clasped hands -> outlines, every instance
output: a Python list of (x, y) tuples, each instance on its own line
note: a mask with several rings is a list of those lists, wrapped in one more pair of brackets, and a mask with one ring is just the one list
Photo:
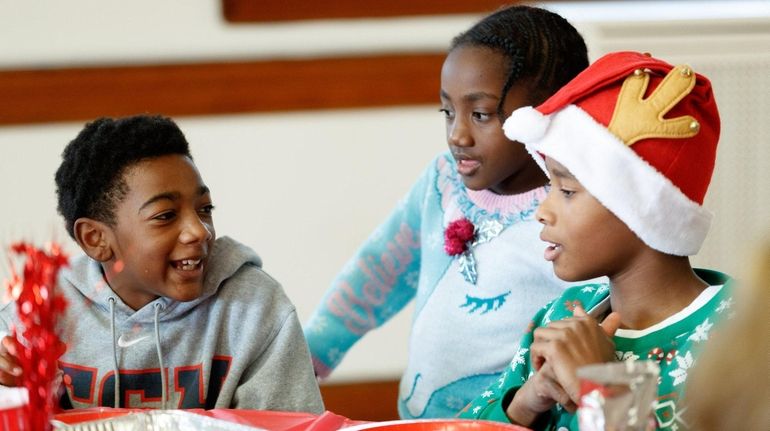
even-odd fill
[(533, 342), (530, 347), (530, 361), (536, 371), (516, 393), (513, 399), (506, 409), (506, 414), (513, 423), (525, 426), (532, 425), (540, 414), (549, 410), (556, 404), (561, 404), (568, 412), (575, 412), (579, 399), (580, 385), (576, 372), (579, 367), (595, 363), (612, 362), (615, 357), (615, 347), (612, 337), (620, 325), (620, 315), (616, 312), (610, 313), (600, 324), (595, 318), (588, 315), (580, 306), (576, 306), (573, 317), (549, 323), (547, 326), (535, 329)]

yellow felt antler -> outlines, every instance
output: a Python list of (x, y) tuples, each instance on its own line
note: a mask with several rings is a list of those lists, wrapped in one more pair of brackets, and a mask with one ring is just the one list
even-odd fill
[(678, 66), (672, 69), (649, 97), (644, 100), (644, 95), (650, 80), (649, 72), (638, 69), (624, 81), (608, 129), (623, 141), (626, 145), (630, 146), (640, 140), (653, 137), (674, 138), (687, 138), (696, 135), (699, 130), (699, 124), (693, 117), (688, 115), (670, 119), (663, 118), (668, 112), (692, 90), (695, 85), (695, 75), (688, 66)]

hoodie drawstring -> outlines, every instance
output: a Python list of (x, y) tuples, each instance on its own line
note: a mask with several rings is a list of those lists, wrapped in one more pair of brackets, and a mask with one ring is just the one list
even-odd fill
[(111, 320), (112, 347), (113, 353), (113, 361), (114, 383), (114, 407), (119, 409), (119, 389), (120, 385), (119, 380), (120, 374), (119, 376), (116, 339), (115, 316), (115, 298), (111, 297), (108, 300), (110, 308)]
[(160, 367), (162, 388), (162, 400), (161, 409), (165, 410), (166, 406), (167, 396), (167, 378), (164, 369), (163, 359), (162, 355), (160, 338), (159, 327), (159, 313), (163, 306), (162, 304), (157, 302), (154, 304), (155, 312), (155, 316), (154, 321), (156, 349)]
[[(115, 378), (114, 385), (114, 407), (119, 408), (120, 387), (116, 338), (115, 311), (115, 298), (111, 297), (108, 300), (110, 309), (111, 321), (112, 348), (113, 350), (113, 370)], [(162, 303), (155, 303), (154, 323), (156, 350), (159, 362), (160, 368), (162, 388), (162, 392), (161, 409), (165, 409), (167, 401), (167, 378), (165, 373), (161, 348), (159, 328), (159, 313), (163, 308)]]

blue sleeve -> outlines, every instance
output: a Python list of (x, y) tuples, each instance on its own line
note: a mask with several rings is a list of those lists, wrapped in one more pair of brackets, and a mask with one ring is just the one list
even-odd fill
[(369, 331), (382, 325), (398, 312), (415, 296), (420, 270), (422, 217), (427, 189), (435, 182), (435, 160), (422, 174), (405, 197), (385, 221), (378, 227), (339, 273), (305, 327), (305, 335), (308, 342), (316, 373), (320, 377), (325, 377), (335, 368), (352, 345)]

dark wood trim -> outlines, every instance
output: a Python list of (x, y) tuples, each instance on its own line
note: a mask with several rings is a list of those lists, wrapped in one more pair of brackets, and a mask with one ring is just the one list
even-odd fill
[(322, 384), (320, 387), (325, 406), (327, 410), (354, 420), (383, 421), (399, 419), (397, 408), (399, 382), (394, 380), (386, 381), (368, 381), (352, 383), (330, 384)]
[(120, 116), (146, 112), (177, 116), (388, 106), (438, 103), (440, 72), (445, 53), (408, 54), (292, 60), (132, 66), (0, 71), (0, 125), (88, 120), (101, 116)]
[(518, 3), (514, 0), (362, 0), (338, 0), (328, 1), (306, 0), (257, 1), (255, 0), (222, 0), (222, 8), (224, 16), (228, 21), (236, 23), (345, 18), (393, 17), (402, 16), (459, 14), (464, 13), (484, 13), (492, 11), (506, 4)]

